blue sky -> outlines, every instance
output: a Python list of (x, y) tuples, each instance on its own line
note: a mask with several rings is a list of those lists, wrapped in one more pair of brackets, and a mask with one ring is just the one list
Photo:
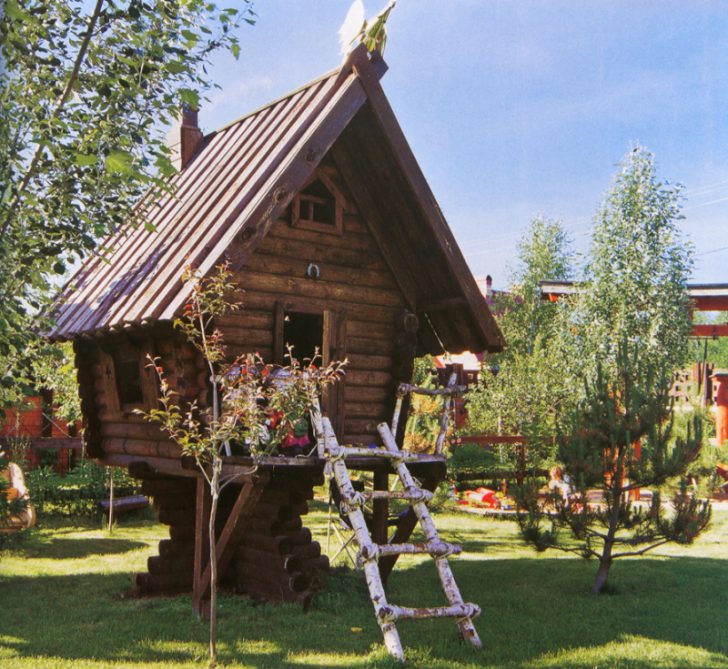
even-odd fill
[[(728, 282), (728, 3), (653, 1), (400, 0), (389, 20), (389, 41), (384, 56), (390, 68), (381, 83), (474, 274), (492, 274), (496, 288), (506, 287), (518, 240), (534, 215), (543, 214), (562, 221), (579, 251), (587, 250), (592, 220), (622, 157), (638, 142), (654, 152), (660, 178), (685, 184), (683, 232), (696, 246), (694, 282)], [(351, 0), (256, 0), (257, 26), (241, 28), (241, 58), (217, 57), (210, 74), (223, 88), (212, 93), (200, 112), (200, 124), (208, 132), (339, 65), (337, 33)], [(368, 15), (374, 15), (385, 2), (365, 2)]]

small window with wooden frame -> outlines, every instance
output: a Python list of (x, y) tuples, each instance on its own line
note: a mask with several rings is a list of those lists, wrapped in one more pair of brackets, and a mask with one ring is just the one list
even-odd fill
[(153, 370), (149, 369), (148, 364), (147, 353), (151, 353), (151, 344), (143, 341), (140, 346), (126, 338), (105, 347), (101, 360), (107, 359), (105, 376), (106, 376), (105, 390), (108, 408), (126, 414), (132, 414), (136, 409), (147, 410), (155, 406), (158, 396), (158, 389)]
[(344, 198), (329, 176), (322, 170), (318, 170), (305, 186), (293, 198), (291, 209), (291, 225), (298, 228), (339, 235), (343, 234), (343, 220)]

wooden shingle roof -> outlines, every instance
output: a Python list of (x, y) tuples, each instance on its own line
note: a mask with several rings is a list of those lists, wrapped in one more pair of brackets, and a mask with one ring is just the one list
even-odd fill
[[(179, 280), (185, 266), (192, 262), (203, 274), (219, 263), (233, 240), (241, 241), (250, 254), (335, 142), (342, 161), (346, 159), (345, 141), (351, 142), (364, 123), (375, 124), (371, 137), (372, 150), (384, 151), (392, 167), (403, 209), (414, 211), (415, 231), (400, 240), (431, 257), (434, 248), (439, 266), (432, 288), (427, 289), (426, 280), (412, 276), (414, 261), (392, 268), (413, 310), (425, 316), (436, 332), (424, 345), (425, 350), (447, 349), (500, 350), (503, 339), (413, 156), (378, 81), (387, 67), (379, 57), (370, 58), (363, 46), (353, 51), (342, 67), (206, 136), (198, 153), (175, 178), (173, 194), (149, 194), (144, 224), (122, 228), (102, 245), (107, 254), (89, 258), (57, 298), (52, 338), (61, 340), (136, 325), (172, 320), (188, 297), (188, 287)], [(372, 195), (359, 190), (358, 205)], [(370, 188), (386, 187), (384, 182), (370, 184)]]

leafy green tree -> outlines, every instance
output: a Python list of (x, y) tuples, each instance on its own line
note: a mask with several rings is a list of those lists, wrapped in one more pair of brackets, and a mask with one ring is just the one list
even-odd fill
[[(592, 592), (599, 595), (607, 583), (609, 571), (616, 558), (641, 555), (668, 542), (690, 543), (708, 524), (712, 512), (709, 503), (690, 496), (684, 483), (673, 498), (671, 512), (666, 514), (659, 491), (655, 493), (648, 509), (632, 505), (631, 492), (641, 487), (657, 487), (682, 474), (698, 455), (702, 441), (702, 424), (697, 415), (685, 438), (674, 437), (669, 395), (671, 377), (662, 365), (644, 364), (639, 345), (624, 342), (615, 357), (613, 372), (607, 377), (599, 364), (595, 378), (586, 382), (584, 401), (559, 425), (558, 453), (566, 474), (560, 486), (571, 484), (571, 491), (554, 487), (550, 500), (553, 512), (546, 513), (534, 484), (522, 492), (520, 502), (527, 512), (518, 516), (524, 538), (539, 550), (555, 548), (598, 559), (599, 565)], [(601, 493), (603, 502), (590, 502), (595, 490)]]
[[(562, 414), (557, 422), (558, 456), (578, 493), (575, 501), (554, 496), (558, 515), (545, 530), (546, 512), (538, 503), (534, 485), (520, 499), (528, 512), (521, 520), (524, 537), (538, 548), (563, 547), (562, 530), (569, 530), (578, 542), (565, 548), (601, 561), (593, 592), (602, 591), (613, 559), (626, 555), (639, 555), (667, 541), (689, 541), (708, 523), (710, 509), (685, 495), (684, 489), (673, 499), (674, 513), (666, 520), (657, 494), (649, 512), (632, 508), (628, 493), (637, 487), (662, 485), (684, 472), (699, 454), (702, 438), (702, 423), (698, 414), (684, 438), (673, 434), (668, 393), (673, 373), (687, 359), (690, 318), (686, 282), (692, 263), (691, 247), (679, 235), (681, 187), (658, 181), (652, 154), (639, 147), (629, 152), (597, 217), (585, 277), (573, 299), (566, 302), (567, 319), (562, 332), (567, 339), (563, 370), (582, 399), (576, 409)], [(587, 492), (592, 489), (602, 490), (606, 507), (588, 507)]]
[(553, 445), (554, 418), (571, 393), (563, 369), (564, 358), (562, 330), (565, 326), (564, 305), (541, 301), (539, 283), (543, 280), (567, 280), (572, 277), (574, 257), (568, 236), (559, 222), (537, 216), (533, 221), (518, 246), (518, 264), (513, 274), (509, 291), (496, 299), (494, 313), (508, 345), (503, 352), (489, 358), (489, 368), (484, 370), (482, 384), (468, 395), (469, 431), (527, 435), (532, 445), (530, 453), (533, 458), (547, 457)]
[(681, 186), (658, 181), (653, 154), (638, 146), (625, 157), (609, 194), (597, 215), (584, 283), (580, 285), (574, 313), (573, 345), (580, 366), (593, 376), (599, 363), (607, 376), (615, 369), (617, 350), (625, 338), (639, 354), (637, 364), (671, 373), (687, 361), (690, 326), (690, 305), (686, 285), (693, 264), (692, 247), (682, 237), (679, 227), (681, 199)]
[(68, 268), (96, 247), (100, 239), (123, 222), (140, 220), (147, 202), (141, 195), (151, 187), (168, 188), (166, 179), (173, 171), (162, 130), (178, 115), (181, 103), (196, 107), (200, 97), (211, 85), (204, 68), (212, 52), (229, 48), (236, 56), (240, 50), (235, 32), (239, 22), (254, 20), (248, 0), (238, 3), (243, 9), (221, 8), (204, 0), (95, 0), (92, 6), (82, 0), (5, 0), (0, 22), (0, 256), (0, 390), (15, 385), (32, 328), (30, 324)]

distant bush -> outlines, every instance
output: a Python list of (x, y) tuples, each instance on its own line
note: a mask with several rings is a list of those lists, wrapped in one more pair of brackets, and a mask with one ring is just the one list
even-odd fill
[[(65, 516), (92, 515), (98, 513), (98, 502), (109, 498), (109, 468), (100, 466), (85, 459), (65, 475), (60, 475), (49, 466), (45, 466), (26, 472), (26, 478), (32, 502), (35, 506), (38, 514), (48, 514)], [(126, 470), (121, 468), (113, 468), (115, 496), (134, 494), (137, 484), (128, 474)]]

